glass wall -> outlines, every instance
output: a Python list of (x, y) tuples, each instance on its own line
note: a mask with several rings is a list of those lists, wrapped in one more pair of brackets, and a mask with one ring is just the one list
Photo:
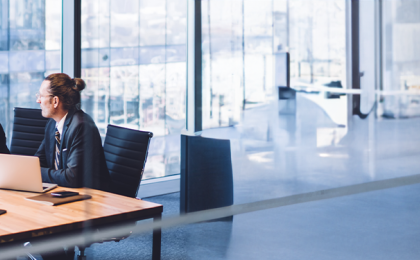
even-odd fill
[(258, 1), (213, 1), (203, 0), (202, 5), (203, 67), (203, 129), (225, 126), (229, 126), (241, 123), (241, 110), (263, 105), (277, 97), (277, 90), (274, 81), (277, 66), (274, 59), (278, 53), (290, 52), (291, 77), (296, 86), (302, 83), (317, 84), (336, 87), (346, 87), (346, 67), (345, 0), (293, 1), (274, 1), (270, 0)]
[[(420, 150), (419, 136), (416, 132), (420, 124), (419, 117), (420, 53), (415, 46), (420, 44), (417, 30), (420, 2), (412, 0), (374, 1), (358, 1), (359, 27), (354, 33), (359, 33), (359, 59), (361, 90), (355, 89), (347, 84), (347, 72), (353, 68), (347, 68), (347, 35), (351, 34), (346, 22), (349, 1), (338, 0), (242, 1), (211, 1), (202, 1), (203, 41), (203, 115), (204, 127), (203, 136), (231, 140), (235, 195), (235, 203), (247, 202), (283, 196), (303, 192), (416, 174), (419, 164), (416, 158)], [(297, 92), (294, 100), (278, 100), (277, 87), (273, 82), (275, 74), (285, 72), (277, 70), (276, 57), (284, 52), (290, 52), (290, 67), (291, 87)], [(361, 94), (361, 109), (365, 116), (353, 115), (349, 101)], [(287, 102), (294, 105), (289, 111), (282, 110)], [(382, 45), (382, 53), (377, 49)]]
[(186, 55), (186, 0), (169, 1), (165, 0), (125, 0), (121, 1), (113, 0), (82, 0), (82, 78), (86, 80), (87, 87), (83, 94), (82, 108), (94, 119), (102, 135), (105, 135), (107, 125), (112, 124), (130, 128), (153, 132), (154, 136), (152, 140), (143, 179), (158, 177), (174, 174), (179, 174), (180, 132), (185, 127)]
[(45, 76), (53, 72), (59, 72), (60, 68), (61, 24), (61, 1), (51, 0), (0, 0), (0, 122), (4, 127), (10, 142), (11, 127), (13, 120), (13, 107), (28, 107), (39, 108), (35, 96)]
[[(290, 61), (290, 70), (291, 86), (299, 91), (303, 91), (304, 98), (309, 100), (322, 108), (325, 112), (337, 126), (329, 129), (319, 130), (319, 135), (323, 136), (324, 131), (335, 133), (338, 142), (347, 132), (348, 121), (347, 96), (333, 93), (327, 92), (325, 88), (342, 89), (351, 88), (353, 86), (347, 86), (346, 45), (346, 3), (349, 1), (341, 0), (320, 0), (312, 1), (298, 0), (298, 1), (287, 1), (286, 11), (288, 15), (288, 26)], [(321, 92), (320, 88), (324, 88)]]
[(383, 86), (383, 92), (379, 102), (378, 114), (388, 118), (403, 118), (416, 116), (420, 116), (420, 51), (418, 47), (420, 44), (420, 18), (418, 14), (420, 11), (420, 2), (415, 0), (402, 0), (398, 1), (384, 1), (382, 8), (382, 54), (383, 60), (382, 64)]
[[(211, 175), (214, 168), (206, 167), (210, 174), (201, 180), (201, 189), (190, 189), (182, 195), (189, 196), (195, 192), (193, 200), (214, 202), (221, 198), (234, 205), (214, 205), (190, 215), (179, 211), (186, 201), (178, 192), (151, 197), (142, 196), (143, 200), (85, 190), (93, 195), (91, 199), (55, 207), (40, 204), (33, 215), (42, 217), (45, 231), (45, 210), (51, 212), (52, 232), (59, 232), (60, 226), (78, 231), (83, 220), (93, 219), (83, 233), (86, 239), (74, 238), (67, 233), (46, 246), (45, 251), (68, 244), (72, 247), (101, 237), (95, 228), (117, 221), (134, 221), (137, 216), (152, 216), (149, 206), (157, 213), (155, 221), (139, 221), (125, 230), (119, 225), (107, 230), (118, 238), (134, 231), (127, 239), (118, 243), (103, 242), (85, 249), (89, 259), (119, 259), (123, 250), (125, 259), (148, 259), (161, 248), (156, 242), (162, 241), (162, 259), (417, 259), (420, 252), (417, 240), (420, 236), (419, 208), (420, 128), (420, 51), (416, 48), (420, 43), (420, 4), (417, 0), (357, 1), (360, 28), (351, 32), (359, 34), (359, 57), (348, 55), (349, 45), (349, 0), (202, 0), (203, 110), (203, 129), (200, 137), (230, 140), (222, 154), (213, 145), (210, 153), (216, 157), (209, 165), (221, 164), (229, 181), (223, 182)], [(144, 179), (178, 174), (180, 170), (180, 132), (185, 127), (186, 85), (186, 0), (82, 0), (82, 76), (87, 82), (82, 108), (91, 115), (104, 136), (108, 124), (154, 132)], [(1, 1), (1, 53), (1, 119), (10, 127), (11, 106), (37, 106), (32, 98), (44, 75), (57, 69), (54, 57), (59, 57), (59, 36), (55, 33), (59, 22), (51, 23), (41, 15), (61, 9), (51, 1)], [(291, 96), (280, 99), (276, 75), (286, 72), (279, 62), (286, 51), (290, 54)], [(20, 206), (8, 205), (8, 214), (0, 226), (5, 243), (15, 236), (4, 223), (12, 222)], [(357, 95), (361, 95), (361, 114), (353, 115), (349, 103)], [(361, 89), (353, 89), (346, 76), (360, 74)], [(347, 58), (360, 61), (359, 71), (350, 71)], [(42, 239), (47, 232), (38, 232), (23, 231)], [(149, 202), (163, 204), (163, 218), (159, 215), (158, 206)], [(113, 209), (115, 201), (122, 201), (123, 209)], [(79, 220), (62, 217), (71, 211)], [(1, 194), (11, 193), (16, 198), (16, 191), (1, 190)], [(224, 197), (222, 191), (231, 190), (233, 195)], [(101, 219), (96, 211), (109, 214)], [(213, 203), (198, 202), (203, 208)], [(203, 179), (215, 181), (212, 186)], [(159, 225), (163, 227), (161, 240)], [(198, 147), (193, 154), (203, 151)], [(36, 15), (39, 6), (41, 14)]]
[(270, 0), (256, 1), (214, 1), (204, 0), (202, 4), (202, 30), (203, 44), (202, 48), (203, 58), (203, 129), (225, 126), (231, 126), (239, 123), (243, 109), (263, 104), (274, 93), (273, 84), (273, 33), (274, 1)]
[(210, 0), (202, 1), (202, 55), (203, 74), (202, 85), (203, 129), (210, 128), (233, 125), (238, 123), (243, 106), (244, 94), (244, 84), (243, 43), (243, 11), (244, 5), (243, 1), (233, 0), (234, 1)]
[[(186, 1), (148, 0), (82, 0), (82, 78), (86, 80), (87, 87), (82, 93), (82, 109), (93, 117), (103, 137), (108, 124), (154, 132), (144, 178), (160, 177), (179, 173), (180, 132), (185, 127), (186, 51)], [(243, 124), (243, 110), (258, 108), (277, 98), (277, 90), (274, 81), (276, 70), (275, 58), (278, 53), (291, 52), (291, 77), (298, 82), (345, 83), (345, 68), (344, 1), (286, 1), (202, 0), (203, 106), (203, 129)], [(61, 1), (10, 1), (2, 0), (1, 24), (2, 32), (0, 56), (4, 57), (0, 65), (1, 75), (1, 99), (2, 123), (9, 127), (13, 106), (38, 107), (33, 97), (46, 74), (59, 71), (60, 61), (60, 19)], [(268, 123), (246, 129), (259, 135), (268, 131)]]
[(340, 81), (340, 84), (345, 85), (346, 77), (346, 68), (345, 64), (346, 58), (346, 34), (345, 19), (346, 1), (342, 0), (323, 0), (311, 1), (299, 0), (297, 1), (288, 1), (289, 28), (291, 63), (291, 77), (310, 83), (329, 83), (332, 81)]

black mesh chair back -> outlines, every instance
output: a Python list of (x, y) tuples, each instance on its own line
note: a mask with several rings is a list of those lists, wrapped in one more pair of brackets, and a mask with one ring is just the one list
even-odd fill
[(233, 205), (233, 177), (231, 157), (230, 140), (224, 140), (194, 136), (181, 135), (181, 176), (180, 209), (181, 213), (186, 213)]
[(45, 127), (49, 119), (42, 117), (41, 109), (36, 109), (22, 108), (14, 107), (14, 116), (13, 129), (10, 150), (11, 154), (24, 155), (29, 155), (33, 156), (35, 154), (43, 140), (44, 136)]
[(108, 125), (107, 131), (104, 144), (104, 149), (105, 157), (110, 175), (111, 182), (110, 185), (110, 192), (131, 197), (136, 197), (143, 173), (148, 153), (148, 150), (153, 133), (129, 129), (112, 125)]
[(0, 153), (9, 154), (10, 154), (10, 152), (6, 144), (6, 138), (5, 133), (1, 124), (0, 125)]

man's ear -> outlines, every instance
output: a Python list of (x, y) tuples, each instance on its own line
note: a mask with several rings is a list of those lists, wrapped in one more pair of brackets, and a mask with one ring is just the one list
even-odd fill
[(58, 108), (58, 106), (60, 102), (59, 97), (58, 96), (54, 96), (53, 99), (53, 104), (54, 108)]

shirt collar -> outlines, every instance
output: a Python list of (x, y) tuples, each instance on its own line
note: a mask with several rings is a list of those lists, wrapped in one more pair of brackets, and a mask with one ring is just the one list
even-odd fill
[(62, 134), (64, 123), (68, 114), (67, 112), (66, 114), (56, 125), (57, 130), (59, 131), (61, 137)]

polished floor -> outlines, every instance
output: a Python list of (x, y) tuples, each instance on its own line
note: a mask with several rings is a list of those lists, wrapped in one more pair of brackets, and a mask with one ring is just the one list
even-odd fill
[[(203, 137), (231, 139), (234, 180), (234, 202), (238, 204), (366, 182), (416, 174), (420, 174), (420, 118), (394, 119), (375, 118), (374, 114), (363, 120), (356, 116), (347, 118), (345, 98), (331, 100), (310, 94), (298, 93), (295, 113), (280, 111), (281, 103), (276, 101), (271, 104), (247, 109), (243, 114), (240, 125), (203, 131)], [(415, 184), (402, 187), (295, 205), (234, 216), (233, 221), (200, 223), (164, 230), (162, 241), (162, 259), (384, 259), (420, 259), (420, 184)], [(87, 250), (88, 259), (151, 259), (151, 234), (136, 234), (118, 243), (96, 244)], [(164, 216), (179, 215), (179, 193), (175, 193), (146, 199), (164, 205)]]
[[(162, 240), (162, 259), (182, 260), (187, 259), (287, 259), (293, 260), (308, 259), (332, 260), (343, 259), (349, 260), (358, 259), (396, 259), (415, 260), (419, 258), (420, 250), (418, 243), (420, 239), (420, 184), (339, 198), (290, 206), (235, 216), (232, 222), (211, 222), (194, 224), (164, 230)], [(151, 233), (132, 236), (118, 243), (96, 244), (87, 250), (88, 259), (151, 259)], [(149, 198), (149, 200), (165, 205), (165, 216), (178, 214), (179, 193)]]

